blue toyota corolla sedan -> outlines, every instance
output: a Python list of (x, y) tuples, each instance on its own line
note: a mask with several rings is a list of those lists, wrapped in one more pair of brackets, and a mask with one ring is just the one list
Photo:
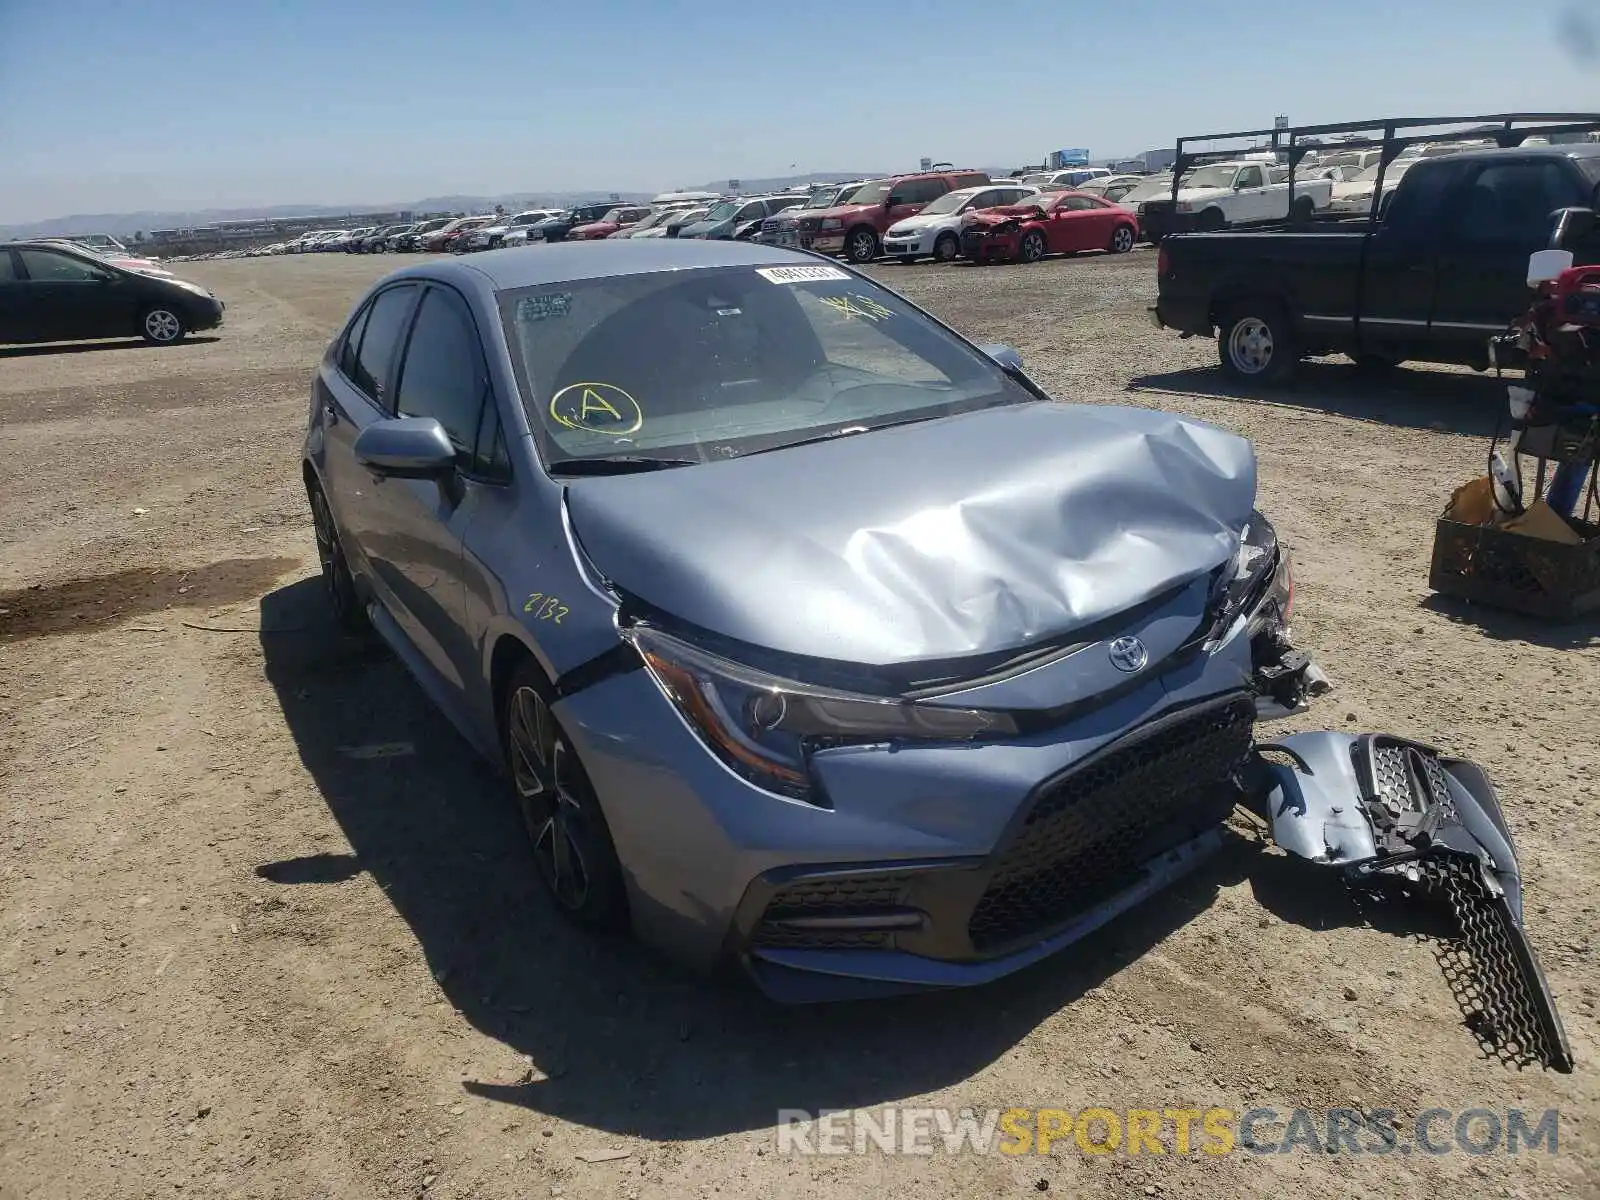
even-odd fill
[(373, 286), (330, 346), (316, 376), (303, 463), (328, 598), (348, 629), (374, 628), (463, 735), (504, 768), (531, 837), (530, 865), (559, 909), (586, 926), (622, 925), (691, 963), (739, 962), (771, 996), (802, 1000), (984, 982), (1050, 955), (1161, 888), (1201, 859), (1237, 799), (1258, 711), (1296, 708), (1318, 676), (1288, 640), (1289, 560), (1255, 505), (1255, 456), (1243, 438), (1175, 414), (1053, 401), (1005, 346), (976, 346), (868, 276), (807, 254), (752, 244), (660, 239), (499, 251), (403, 269)]

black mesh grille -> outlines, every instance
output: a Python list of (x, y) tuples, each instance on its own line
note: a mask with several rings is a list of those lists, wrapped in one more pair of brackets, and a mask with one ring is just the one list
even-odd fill
[(1485, 882), (1483, 866), (1476, 857), (1452, 852), (1435, 852), (1419, 862), (1424, 888), (1447, 904), (1459, 926), (1459, 937), (1437, 945), (1438, 959), (1467, 1024), (1487, 1056), (1518, 1066), (1540, 1064), (1570, 1071), (1571, 1057), (1565, 1036), (1526, 938), (1513, 922), (1503, 898), (1492, 894)]
[(1137, 734), (1052, 786), (1038, 797), (1013, 845), (1003, 854), (968, 924), (971, 942), (980, 952), (1041, 931), (1132, 884), (1148, 859), (1205, 831), (1227, 817), (1236, 796), (1230, 777), (1250, 752), (1255, 705), (1245, 696), (1144, 735)]
[(795, 881), (779, 890), (769, 901), (754, 937), (755, 945), (772, 948), (831, 948), (882, 947), (890, 944), (892, 933), (881, 930), (824, 929), (791, 928), (781, 923), (786, 919), (801, 917), (868, 916), (877, 913), (887, 914), (905, 908), (912, 876), (905, 873), (872, 873), (852, 876)]

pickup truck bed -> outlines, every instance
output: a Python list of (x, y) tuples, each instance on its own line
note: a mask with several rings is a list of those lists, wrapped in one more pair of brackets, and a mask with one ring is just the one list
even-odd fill
[[(1526, 271), (1529, 254), (1548, 245), (1554, 209), (1593, 205), (1600, 182), (1600, 145), (1578, 144), (1463, 153), (1429, 160), (1407, 170), (1381, 222), (1333, 222), (1313, 230), (1180, 234), (1163, 240), (1159, 257), (1159, 301), (1152, 312), (1157, 324), (1189, 335), (1218, 336), (1222, 367), (1235, 378), (1266, 384), (1286, 380), (1301, 357), (1338, 352), (1376, 366), (1412, 360), (1487, 366), (1487, 340), (1527, 307)], [(1578, 261), (1600, 261), (1600, 246), (1578, 249)]]

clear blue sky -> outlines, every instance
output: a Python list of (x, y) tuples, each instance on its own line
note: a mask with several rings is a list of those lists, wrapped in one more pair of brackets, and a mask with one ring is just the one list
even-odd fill
[(1022, 165), (1060, 146), (1088, 146), (1095, 155), (1139, 152), (1186, 134), (1267, 124), (1277, 112), (1303, 122), (1523, 108), (1600, 109), (1600, 62), (1573, 24), (1600, 12), (1595, 0), (1509, 5), (1500, 0), (1273, 0), (1266, 4), (1188, 0), (912, 0), (818, 5), (799, 0), (669, 5), (640, 0), (534, 3), (529, 0), (212, 0), (159, 6), (124, 0), (0, 0), (0, 223), (79, 213), (407, 201), (433, 194), (595, 189), (647, 190), (806, 171), (913, 168), (923, 154), (975, 166)]

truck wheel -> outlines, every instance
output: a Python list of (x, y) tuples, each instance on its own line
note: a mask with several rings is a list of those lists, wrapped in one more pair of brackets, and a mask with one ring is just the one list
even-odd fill
[(1310, 196), (1302, 196), (1295, 200), (1290, 216), (1291, 223), (1296, 225), (1303, 226), (1310, 224), (1314, 215), (1314, 202)]
[(845, 254), (848, 261), (857, 264), (869, 264), (877, 258), (880, 252), (878, 239), (875, 230), (866, 226), (861, 226), (851, 231), (846, 240)]
[(1238, 304), (1228, 312), (1221, 323), (1218, 336), (1219, 353), (1222, 369), (1227, 376), (1237, 381), (1265, 385), (1277, 384), (1287, 379), (1299, 358), (1288, 319), (1279, 306), (1266, 300)]
[(1217, 208), (1208, 208), (1201, 213), (1198, 220), (1198, 229), (1203, 232), (1215, 232), (1224, 229), (1227, 223), (1223, 212)]

